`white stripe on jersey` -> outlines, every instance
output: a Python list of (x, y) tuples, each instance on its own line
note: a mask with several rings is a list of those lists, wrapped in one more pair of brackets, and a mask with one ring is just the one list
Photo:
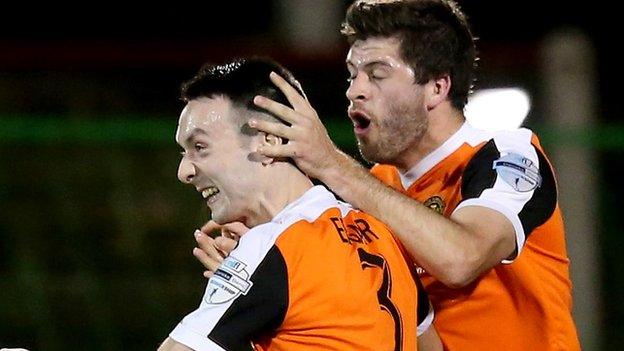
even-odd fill
[(493, 132), (485, 131), (477, 129), (472, 126), (466, 121), (462, 127), (440, 146), (435, 150), (429, 154), (407, 172), (399, 174), (404, 189), (408, 189), (413, 183), (419, 179), (436, 165), (454, 152), (465, 143), (469, 144), (473, 147), (483, 142), (490, 140), (493, 136)]
[(245, 294), (245, 289), (253, 288), (253, 282), (249, 280), (274, 244), (277, 239), (288, 227), (301, 220), (313, 222), (329, 208), (339, 208), (343, 216), (353, 209), (350, 205), (337, 200), (332, 193), (322, 186), (315, 186), (308, 190), (297, 200), (290, 204), (274, 217), (272, 221), (255, 227), (242, 236), (237, 247), (224, 262), (219, 269), (223, 271), (221, 276), (216, 273), (208, 282), (204, 296), (198, 309), (186, 316), (171, 333), (170, 337), (178, 342), (198, 350), (223, 350), (207, 337), (236, 299)]
[(429, 327), (433, 324), (434, 319), (434, 315), (435, 315), (433, 306), (429, 302), (429, 313), (421, 323), (417, 325), (417, 336), (421, 336), (423, 333), (427, 331)]
[[(492, 209), (504, 215), (512, 224), (515, 230), (517, 251), (516, 258), (520, 253), (525, 244), (526, 234), (519, 217), (519, 214), (532, 197), (536, 189), (523, 192), (518, 191), (511, 185), (501, 177), (497, 175), (496, 180), (493, 186), (484, 190), (478, 198), (467, 199), (459, 204), (453, 213), (466, 206), (480, 206)], [(539, 161), (537, 153), (532, 143), (532, 138), (533, 134), (529, 129), (523, 128), (511, 131), (504, 131), (496, 132), (493, 138), (495, 146), (501, 157), (511, 154), (515, 154), (528, 159), (539, 169)], [(513, 260), (503, 260), (502, 263), (508, 264), (513, 262)]]
[[(499, 131), (495, 132), (476, 129), (466, 121), (460, 129), (439, 147), (408, 171), (399, 174), (404, 189), (408, 189), (411, 185), (439, 163), (449, 156), (465, 143), (473, 147), (493, 139), (501, 157), (513, 153), (531, 160), (538, 169), (540, 167), (538, 157), (535, 149), (531, 143), (533, 133), (529, 129), (523, 128), (510, 131)], [(519, 255), (524, 245), (526, 238), (523, 227), (518, 215), (523, 208), (533, 195), (534, 190), (527, 192), (518, 192), (501, 178), (497, 177), (496, 182), (493, 187), (484, 191), (479, 198), (464, 200), (454, 211), (467, 206), (482, 206), (498, 211), (507, 217), (514, 227), (516, 238), (517, 254)], [(503, 263), (511, 263), (511, 260), (504, 260)]]

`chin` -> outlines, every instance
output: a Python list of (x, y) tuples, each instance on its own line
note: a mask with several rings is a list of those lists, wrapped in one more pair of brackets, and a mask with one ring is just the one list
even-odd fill
[(211, 219), (218, 224), (222, 225), (234, 222), (243, 222), (244, 215), (240, 214), (233, 213), (230, 211), (219, 211), (219, 209), (214, 209), (216, 210), (212, 212), (212, 217)]
[(216, 209), (211, 212), (211, 219), (218, 224), (222, 225), (225, 224), (232, 222), (229, 218), (230, 216), (226, 215), (228, 214), (223, 212), (218, 210), (219, 209)]
[(367, 143), (360, 142), (359, 144), (358, 142), (358, 149), (363, 159), (370, 163), (374, 163), (379, 162), (379, 150), (374, 146)]

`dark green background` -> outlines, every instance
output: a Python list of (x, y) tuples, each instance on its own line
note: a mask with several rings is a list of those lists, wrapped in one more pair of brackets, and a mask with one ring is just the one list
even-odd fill
[[(346, 72), (344, 67), (345, 44), (311, 52), (292, 45), (280, 24), (280, 0), (254, 0), (141, 6), (111, 1), (96, 4), (18, 3), (0, 20), (0, 347), (24, 347), (34, 350), (153, 350), (183, 316), (198, 305), (206, 283), (192, 255), (193, 231), (208, 218), (204, 202), (192, 188), (179, 183), (176, 178), (178, 150), (172, 138), (182, 104), (178, 99), (179, 84), (192, 76), (201, 64), (257, 54), (272, 56), (294, 71), (337, 144), (356, 155), (351, 128), (345, 117)], [(615, 51), (617, 35), (613, 24), (621, 20), (609, 5), (551, 1), (460, 0), (480, 40), (477, 88), (520, 86), (529, 92), (533, 106), (526, 123), (540, 134), (547, 152), (555, 145), (582, 145), (596, 151), (599, 191), (588, 201), (598, 209), (600, 287), (603, 306), (596, 313), (602, 316), (603, 349), (624, 350), (624, 271), (620, 262), (624, 254), (622, 173), (624, 169), (624, 104), (621, 96), (624, 67)], [(585, 33), (595, 49), (595, 80), (591, 82), (596, 128), (581, 130), (549, 127), (540, 50), (542, 41), (552, 30), (577, 28)]]

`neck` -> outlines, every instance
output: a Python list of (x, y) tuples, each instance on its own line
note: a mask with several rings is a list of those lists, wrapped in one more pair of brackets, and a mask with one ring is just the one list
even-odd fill
[(427, 129), (421, 138), (415, 141), (415, 144), (408, 148), (393, 164), (400, 172), (406, 172), (414, 167), (432, 152), (438, 148), (460, 129), (465, 120), (462, 112), (452, 108), (450, 104), (444, 104), (429, 112)]
[(245, 220), (245, 224), (250, 228), (270, 221), (287, 206), (301, 197), (306, 191), (310, 189), (313, 185), (309, 178), (293, 166), (285, 162), (276, 162), (265, 167), (272, 167), (267, 170), (267, 176), (259, 195), (256, 211)]

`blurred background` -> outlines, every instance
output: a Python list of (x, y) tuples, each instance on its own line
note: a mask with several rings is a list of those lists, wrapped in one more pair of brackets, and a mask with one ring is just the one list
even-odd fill
[[(194, 243), (192, 232), (209, 218), (203, 202), (193, 190), (177, 182), (178, 149), (173, 138), (181, 103), (178, 97), (180, 82), (191, 77), (204, 62), (220, 63), (238, 56), (269, 55), (290, 68), (298, 77), (337, 144), (352, 155), (358, 155), (347, 114), (345, 55), (348, 49), (338, 31), (348, 0), (258, 0), (242, 1), (136, 5), (111, 2), (66, 5), (26, 3), (4, 13), (0, 26), (0, 347), (24, 347), (34, 350), (154, 350), (181, 318), (197, 306), (205, 286), (202, 270), (191, 254)], [(624, 106), (621, 87), (623, 68), (620, 55), (615, 53), (618, 37), (616, 12), (605, 3), (588, 3), (528, 1), (460, 0), (478, 38), (480, 61), (476, 89), (518, 88), (526, 93), (531, 104), (523, 124), (537, 130), (558, 172), (561, 202), (565, 214), (574, 285), (575, 313), (584, 350), (624, 350), (624, 270), (620, 268), (624, 244), (620, 173), (624, 165)]]

